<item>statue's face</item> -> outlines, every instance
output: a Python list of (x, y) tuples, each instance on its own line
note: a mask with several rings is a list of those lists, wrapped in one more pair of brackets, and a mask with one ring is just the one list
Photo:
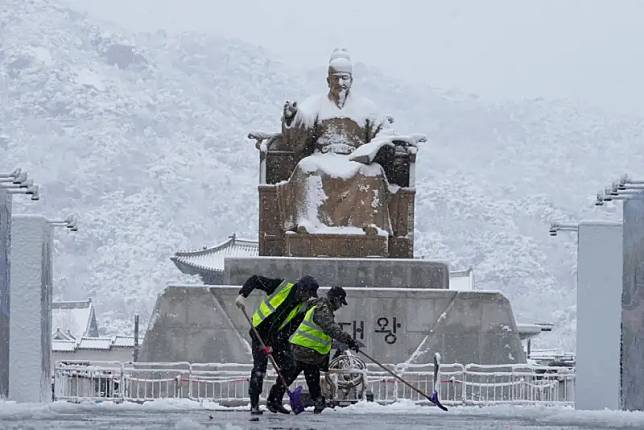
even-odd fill
[(329, 86), (330, 92), (336, 99), (343, 100), (351, 87), (352, 83), (352, 75), (349, 73), (330, 73), (327, 78), (327, 82)]

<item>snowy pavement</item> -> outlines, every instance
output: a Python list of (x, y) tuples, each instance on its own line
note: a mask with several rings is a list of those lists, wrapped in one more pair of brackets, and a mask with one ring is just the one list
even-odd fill
[(309, 412), (296, 416), (275, 415), (266, 412), (255, 422), (249, 421), (250, 416), (244, 408), (222, 408), (215, 404), (202, 404), (185, 400), (166, 400), (142, 404), (85, 403), (77, 404), (58, 402), (50, 405), (20, 404), (9, 402), (0, 402), (0, 429), (107, 429), (111, 430), (130, 429), (175, 429), (179, 430), (206, 429), (228, 430), (249, 429), (317, 430), (334, 428), (338, 430), (431, 429), (601, 429), (644, 429), (644, 412), (600, 411), (576, 411), (570, 408), (527, 406), (455, 407), (445, 414), (437, 409), (406, 402), (385, 406), (364, 403), (334, 410), (325, 410), (322, 415), (314, 415)]

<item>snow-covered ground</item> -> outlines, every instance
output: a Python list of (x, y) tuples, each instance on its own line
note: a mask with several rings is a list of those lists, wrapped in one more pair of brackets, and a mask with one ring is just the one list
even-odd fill
[(456, 407), (445, 413), (431, 407), (417, 406), (410, 402), (401, 402), (394, 405), (384, 406), (371, 403), (363, 403), (335, 410), (327, 409), (321, 416), (307, 412), (298, 416), (275, 415), (267, 412), (256, 421), (249, 421), (250, 417), (245, 408), (224, 408), (214, 404), (202, 404), (187, 400), (165, 400), (141, 404), (86, 403), (78, 404), (59, 402), (50, 405), (18, 404), (0, 401), (0, 429), (127, 429), (316, 429), (341, 428), (378, 430), (407, 428), (458, 429), (472, 428), (481, 429), (618, 429), (644, 429), (644, 412), (604, 411), (576, 411), (570, 408), (528, 406)]

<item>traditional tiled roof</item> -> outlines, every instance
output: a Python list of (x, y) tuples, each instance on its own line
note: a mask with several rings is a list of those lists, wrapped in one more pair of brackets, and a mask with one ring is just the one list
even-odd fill
[(72, 340), (52, 339), (52, 350), (56, 352), (72, 352), (76, 350), (77, 346), (77, 342)]
[(210, 280), (222, 278), (224, 267), (224, 258), (231, 257), (258, 256), (258, 242), (253, 240), (239, 239), (233, 234), (229, 239), (215, 246), (192, 251), (182, 251), (176, 252), (174, 256), (170, 258), (180, 270), (184, 273), (192, 275), (200, 275), (205, 283), (215, 283)]
[(78, 341), (71, 340), (55, 339), (52, 340), (52, 350), (55, 352), (73, 352), (77, 350), (109, 350), (113, 348), (134, 348), (134, 338), (127, 336), (115, 336), (113, 337), (86, 337), (82, 338)]
[(78, 348), (81, 349), (108, 350), (111, 349), (113, 338), (104, 338), (96, 337), (94, 338), (82, 338), (78, 344)]
[(52, 330), (55, 337), (63, 337), (77, 339), (84, 337), (93, 337), (98, 336), (98, 330), (96, 321), (94, 308), (90, 298), (84, 301), (68, 301), (54, 302), (52, 305)]
[(113, 343), (114, 348), (115, 347), (134, 347), (134, 337), (126, 336), (115, 336)]
[(517, 323), (517, 328), (519, 332), (519, 335), (522, 340), (529, 339), (538, 335), (543, 332), (548, 332), (552, 331), (553, 327), (553, 323)]

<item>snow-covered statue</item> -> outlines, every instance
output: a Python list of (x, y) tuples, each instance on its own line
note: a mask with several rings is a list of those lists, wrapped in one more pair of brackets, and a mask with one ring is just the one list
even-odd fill
[[(250, 133), (258, 142), (258, 148), (263, 151), (262, 182), (272, 183), (270, 191), (260, 184), (260, 254), (265, 255), (330, 256), (391, 256), (410, 257), (413, 250), (413, 183), (413, 166), (417, 142), (425, 139), (420, 136), (397, 136), (390, 125), (393, 120), (379, 113), (372, 102), (352, 93), (353, 73), (351, 60), (347, 50), (335, 49), (329, 61), (327, 81), (329, 93), (311, 97), (300, 103), (286, 101), (282, 117), (282, 133), (277, 135)], [(283, 234), (267, 234), (262, 217), (276, 223)], [(404, 237), (398, 236), (400, 224), (405, 224)], [(282, 170), (277, 176), (271, 170)]]

